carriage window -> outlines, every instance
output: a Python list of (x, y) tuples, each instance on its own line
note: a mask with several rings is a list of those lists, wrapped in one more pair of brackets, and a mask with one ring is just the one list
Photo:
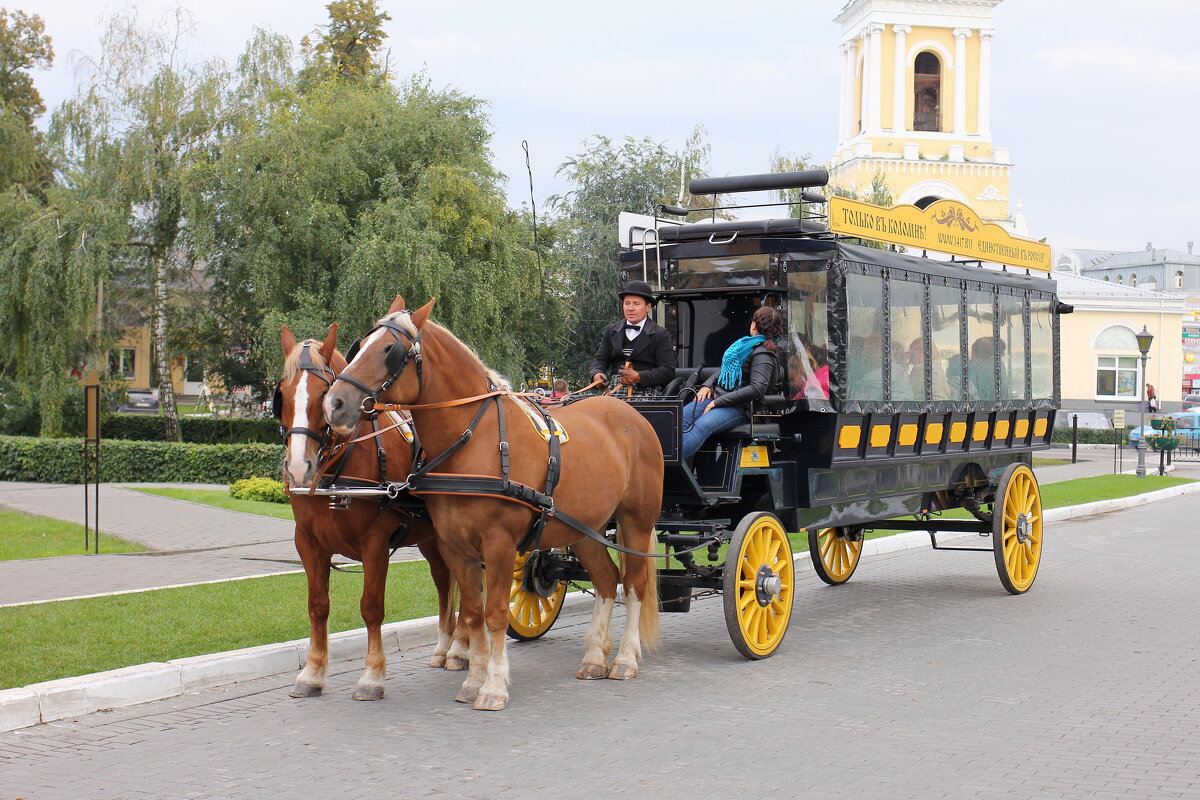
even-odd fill
[(135, 348), (117, 348), (109, 352), (109, 372), (114, 376), (127, 380), (133, 380), (135, 376)]
[(796, 399), (823, 399), (829, 397), (829, 368), (827, 300), (827, 273), (822, 262), (821, 269), (810, 271), (796, 271), (796, 264), (788, 271), (788, 311), (787, 315), (789, 330), (788, 381), (789, 395)]
[(889, 285), (889, 293), (892, 356), (891, 375), (891, 399), (896, 400), (925, 400), (925, 371), (924, 340), (921, 321), (924, 302), (924, 288), (922, 284), (906, 280), (892, 279)]
[(997, 345), (1000, 357), (1000, 399), (1025, 399), (1025, 326), (1023, 314), (1024, 298), (1002, 293), (999, 298), (999, 307), (1000, 337)]
[(845, 360), (848, 378), (847, 398), (855, 400), (884, 400), (882, 387), (883, 347), (881, 313), (883, 305), (883, 281), (877, 276), (850, 274), (847, 278), (847, 310), (848, 314), (847, 349)]
[(670, 288), (683, 289), (756, 287), (765, 286), (770, 263), (768, 254), (752, 254), (748, 255), (700, 259), (679, 259), (675, 264), (675, 274), (669, 282)]
[(1031, 303), (1030, 338), (1030, 353), (1032, 392), (1033, 399), (1053, 399), (1053, 372), (1054, 364), (1053, 341), (1053, 322), (1050, 300), (1033, 299)]
[(968, 400), (994, 401), (998, 398), (995, 372), (995, 351), (993, 299), (991, 292), (977, 289), (969, 289), (967, 293), (967, 317), (968, 349), (966, 364)]
[(956, 365), (961, 361), (960, 344), (960, 308), (961, 290), (956, 286), (941, 285), (935, 282), (930, 287), (930, 322), (932, 342), (930, 363), (932, 375), (932, 400), (963, 400), (961, 371), (956, 372), (955, 379), (951, 380), (949, 371), (952, 364)]

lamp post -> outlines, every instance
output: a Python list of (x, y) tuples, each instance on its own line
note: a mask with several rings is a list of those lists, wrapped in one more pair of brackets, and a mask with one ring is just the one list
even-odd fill
[(1145, 387), (1147, 358), (1154, 337), (1144, 325), (1143, 330), (1135, 335), (1140, 354), (1141, 364), (1141, 402), (1140, 429), (1142, 433), (1139, 444), (1136, 471), (1137, 478), (1144, 478), (1146, 474), (1145, 461), (1145, 453), (1148, 442), (1145, 432), (1145, 420), (1146, 400)]

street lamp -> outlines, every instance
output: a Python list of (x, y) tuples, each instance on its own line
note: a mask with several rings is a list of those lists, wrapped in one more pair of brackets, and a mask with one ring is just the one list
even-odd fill
[(1154, 337), (1144, 325), (1143, 330), (1135, 335), (1141, 359), (1141, 403), (1140, 428), (1142, 432), (1139, 443), (1136, 476), (1143, 479), (1146, 475), (1145, 460), (1145, 451), (1148, 438), (1145, 432), (1145, 421), (1146, 399), (1145, 386), (1147, 357)]

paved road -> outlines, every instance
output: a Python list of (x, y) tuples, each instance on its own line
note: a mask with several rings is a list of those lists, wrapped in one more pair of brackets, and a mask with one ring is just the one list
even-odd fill
[(541, 641), (509, 647), (513, 670), (512, 705), (499, 715), (473, 711), (452, 701), (460, 675), (427, 669), (425, 651), (404, 653), (390, 665), (386, 700), (359, 704), (349, 698), (360, 665), (343, 662), (325, 697), (303, 701), (287, 698), (292, 674), (0, 735), (0, 799), (337, 797), (342, 798), (516, 798), (583, 797), (728, 798), (732, 797), (1061, 799), (1200, 798), (1200, 625), (1196, 569), (1200, 547), (1195, 525), (1200, 499), (1190, 496), (1103, 516), (1052, 525), (1038, 582), (1026, 596), (1004, 594), (989, 554), (910, 551), (869, 559), (845, 587), (827, 588), (809, 574), (799, 586), (791, 633), (775, 658), (744, 662), (727, 641), (719, 598), (698, 602), (691, 614), (664, 617), (664, 649), (648, 657), (636, 681), (581, 683), (572, 677), (582, 652), (582, 625), (556, 627)]

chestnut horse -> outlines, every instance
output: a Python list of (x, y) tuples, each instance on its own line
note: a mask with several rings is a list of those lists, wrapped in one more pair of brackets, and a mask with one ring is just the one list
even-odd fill
[[(352, 696), (359, 700), (374, 700), (383, 697), (386, 666), (381, 634), (390, 543), (394, 535), (406, 545), (416, 544), (427, 559), (439, 598), (439, 639), (430, 666), (464, 670), (466, 653), (465, 630), (454, 640), (456, 588), (438, 548), (432, 525), (404, 510), (367, 499), (352, 499), (345, 508), (331, 508), (330, 497), (290, 495), (295, 521), (295, 543), (307, 575), (310, 642), (306, 663), (291, 692), (292, 697), (318, 696), (324, 688), (328, 656), (329, 572), (334, 552), (362, 562), (364, 583), (360, 607), (368, 636), (367, 664)], [(323, 399), (336, 374), (347, 364), (336, 348), (337, 324), (331, 326), (324, 342), (309, 339), (298, 344), (288, 327), (282, 327), (281, 341), (286, 367), (275, 396), (275, 409), (285, 440), (284, 482), (291, 486), (308, 487), (316, 477), (324, 445), (337, 443), (330, 436), (321, 408)], [(412, 448), (400, 429), (391, 429), (374, 438), (341, 449), (347, 451), (333, 459), (328, 471), (338, 473), (339, 480), (373, 484), (379, 481), (381, 465), (389, 479), (401, 480), (410, 473)]]
[[(630, 405), (612, 398), (598, 397), (553, 409), (553, 419), (570, 437), (561, 444), (560, 473), (552, 495), (554, 506), (536, 547), (572, 547), (594, 583), (596, 594), (579, 679), (634, 678), (643, 647), (657, 646), (659, 637), (656, 569), (654, 559), (624, 555), (620, 572), (604, 546), (588, 538), (553, 514), (563, 512), (595, 530), (604, 530), (615, 514), (619, 544), (647, 553), (655, 542), (654, 528), (661, 505), (663, 456), (655, 431)], [(325, 397), (325, 416), (335, 431), (345, 434), (358, 425), (364, 396), (410, 406), (414, 425), (430, 463), (423, 471), (444, 481), (469, 476), (486, 481), (503, 476), (507, 462), (512, 483), (544, 491), (549, 470), (548, 444), (518, 405), (521, 401), (495, 386), (496, 377), (463, 342), (428, 318), (433, 301), (411, 314), (398, 296), (387, 316), (359, 344), (358, 352)], [(455, 700), (482, 710), (501, 710), (507, 705), (509, 672), (506, 644), (510, 591), (517, 548), (540, 513), (528, 505), (505, 496), (422, 491), (419, 477), (412, 492), (425, 500), (444, 555), (461, 589), (461, 622), (469, 629), (469, 672)], [(627, 619), (619, 650), (610, 668), (608, 660), (612, 645), (609, 630), (618, 577), (624, 579)], [(505, 412), (505, 444), (501, 444), (500, 409)], [(486, 583), (486, 605), (480, 589)]]

